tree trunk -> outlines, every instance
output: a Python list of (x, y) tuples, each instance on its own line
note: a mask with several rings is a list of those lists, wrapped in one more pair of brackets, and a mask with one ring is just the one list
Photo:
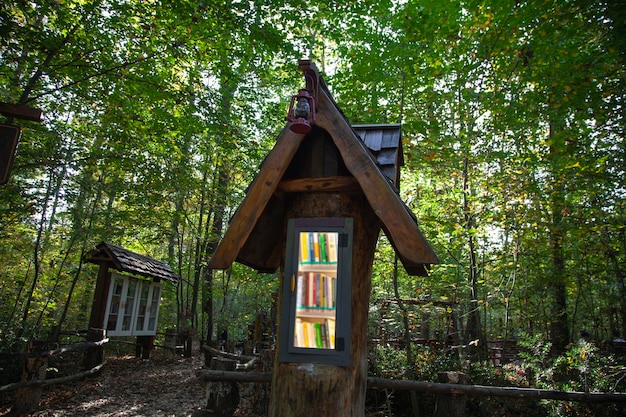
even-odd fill
[(469, 200), (471, 191), (469, 172), (469, 158), (465, 156), (463, 162), (463, 208), (465, 227), (467, 237), (469, 265), (470, 309), (468, 313), (467, 326), (465, 339), (469, 341), (477, 341), (476, 348), (471, 350), (473, 358), (481, 360), (485, 357), (486, 347), (486, 341), (483, 337), (480, 319), (480, 310), (478, 290), (478, 267), (476, 257), (476, 248), (474, 236), (474, 231), (476, 227), (475, 217)]
[(48, 207), (51, 194), (52, 179), (50, 176), (47, 186), (40, 219), (37, 230), (37, 237), (36, 237), (33, 249), (33, 270), (34, 274), (32, 283), (23, 308), (21, 324), (16, 335), (16, 340), (22, 337), (26, 328), (28, 328), (28, 324), (27, 324), (30, 312), (30, 306), (33, 301), (34, 294), (38, 284), (41, 272), (41, 264), (43, 256), (43, 248), (44, 232)]
[[(412, 342), (411, 333), (410, 329), (409, 316), (406, 308), (399, 293), (398, 278), (398, 257), (395, 255), (394, 262), (393, 281), (394, 295), (398, 301), (398, 305), (402, 313), (404, 330), (405, 347), (406, 351), (407, 367), (407, 374), (406, 372), (407, 379), (412, 380), (415, 376), (415, 370), (414, 365), (415, 363), (411, 348)], [(411, 390), (410, 394), (412, 414), (413, 417), (419, 417), (420, 415), (419, 404), (417, 400), (417, 396), (415, 392)]]
[[(601, 240), (605, 248), (605, 253), (608, 258), (614, 274), (617, 288), (617, 298), (619, 302), (614, 309), (618, 316), (618, 323), (611, 326), (612, 332), (617, 331), (621, 337), (626, 336), (626, 283), (624, 270), (622, 268), (618, 256), (619, 252), (612, 245), (621, 243), (623, 252), (626, 252), (626, 243), (624, 237), (624, 230), (621, 229), (618, 235), (619, 239), (614, 239), (614, 243), (611, 236), (604, 232), (601, 235)], [(611, 313), (611, 320), (614, 314)], [(613, 332), (610, 336), (613, 337)]]
[(550, 304), (550, 337), (552, 341), (552, 354), (557, 355), (563, 353), (569, 341), (569, 330), (567, 312), (567, 304), (566, 283), (565, 262), (563, 246), (564, 233), (563, 218), (562, 212), (565, 208), (564, 186), (559, 167), (561, 156), (565, 143), (558, 136), (552, 123), (549, 131), (550, 141), (550, 157), (552, 177), (550, 201), (551, 207), (551, 220), (549, 228), (549, 238), (551, 253), (551, 276), (548, 280), (548, 290), (551, 297)]
[[(224, 120), (224, 124), (218, 134), (217, 143), (221, 143), (225, 146), (220, 146), (214, 157), (222, 161), (227, 161), (231, 157), (228, 153), (228, 144), (232, 137), (232, 132), (236, 129), (231, 126), (231, 114), (235, 88), (239, 78), (233, 71), (229, 58), (223, 54), (219, 57), (221, 67), (219, 71), (221, 102)], [(223, 232), (224, 216), (228, 192), (229, 174), (228, 163), (219, 163), (216, 167), (213, 180), (213, 191), (216, 198), (212, 208), (213, 218), (207, 238), (205, 259), (212, 257)], [(213, 305), (213, 294), (214, 278), (212, 269), (206, 269), (203, 282), (203, 298), (202, 307), (203, 313), (207, 315), (207, 342), (211, 342), (214, 328)], [(210, 224), (207, 219), (207, 226)]]
[[(228, 174), (225, 167), (220, 166), (216, 174), (217, 184), (215, 188), (215, 194), (218, 199), (214, 202), (213, 213), (213, 220), (207, 237), (208, 241), (205, 254), (206, 258), (211, 257), (216, 250), (219, 239), (222, 235), (224, 220), (225, 206), (226, 204), (223, 196), (226, 195), (228, 184)], [(208, 319), (207, 330), (207, 342), (211, 341), (214, 327), (213, 306), (213, 295), (214, 277), (212, 269), (207, 269), (205, 273), (203, 284), (203, 313), (207, 315)]]
[[(324, 416), (361, 417), (365, 415), (365, 396), (367, 376), (367, 324), (373, 255), (381, 225), (364, 196), (360, 194), (351, 195), (347, 193), (313, 193), (294, 196), (291, 201), (286, 202), (286, 218), (313, 217), (350, 217), (354, 218), (352, 269), (352, 292), (351, 296), (352, 310), (350, 361), (348, 366), (335, 366), (310, 363), (278, 363), (274, 368), (269, 413), (270, 417), (311, 417)], [(285, 319), (286, 312), (280, 312), (280, 320)]]

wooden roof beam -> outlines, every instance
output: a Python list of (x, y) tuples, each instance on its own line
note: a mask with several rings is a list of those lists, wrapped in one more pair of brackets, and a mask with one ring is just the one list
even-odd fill
[(359, 183), (368, 201), (376, 214), (382, 221), (386, 232), (392, 244), (399, 254), (403, 262), (415, 265), (426, 264), (435, 264), (439, 262), (437, 256), (419, 230), (417, 224), (410, 215), (393, 187), (378, 168), (362, 141), (356, 136), (353, 130), (327, 93), (324, 88), (320, 88), (318, 100), (318, 111), (316, 124), (326, 130), (332, 137), (347, 167)]
[(245, 243), (272, 196), (276, 190), (284, 174), (300, 145), (304, 135), (292, 132), (288, 124), (279, 136), (275, 145), (266, 158), (257, 176), (250, 185), (248, 193), (233, 217), (224, 237), (218, 246), (209, 263), (209, 269), (228, 269), (237, 257), (241, 248)]
[(360, 186), (353, 177), (320, 177), (316, 178), (310, 178), (286, 180), (281, 181), (278, 188), (279, 191), (285, 193), (308, 192), (338, 192), (360, 190)]

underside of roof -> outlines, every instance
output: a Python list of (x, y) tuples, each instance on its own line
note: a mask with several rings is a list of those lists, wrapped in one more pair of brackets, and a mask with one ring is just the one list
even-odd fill
[(161, 261), (128, 250), (122, 247), (106, 242), (102, 242), (85, 257), (87, 262), (98, 264), (108, 264), (110, 267), (119, 271), (142, 276), (154, 279), (155, 281), (164, 280), (176, 283), (179, 279), (179, 276), (173, 272), (169, 265)]

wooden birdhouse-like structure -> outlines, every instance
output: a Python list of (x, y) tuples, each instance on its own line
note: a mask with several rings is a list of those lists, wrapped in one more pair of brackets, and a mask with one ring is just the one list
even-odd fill
[(426, 275), (428, 266), (439, 262), (436, 255), (420, 232), (416, 219), (398, 195), (399, 168), (402, 163), (401, 130), (399, 125), (351, 126), (331, 96), (312, 61), (302, 59), (299, 64), (306, 82), (306, 93), (301, 90), (293, 97), (287, 124), (261, 167), (210, 262), (209, 268), (225, 269), (236, 261), (263, 272), (281, 271), (278, 345), (271, 389), (270, 416), (363, 416), (364, 411), (367, 371), (367, 322), (373, 257), (380, 230), (385, 232), (407, 272), (412, 275)]

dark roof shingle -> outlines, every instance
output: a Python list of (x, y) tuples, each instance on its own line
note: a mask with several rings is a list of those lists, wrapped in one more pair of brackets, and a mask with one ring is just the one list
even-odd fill
[(404, 164), (402, 146), (401, 125), (397, 124), (382, 124), (380, 125), (353, 125), (352, 128), (362, 140), (367, 148), (371, 151), (378, 166), (385, 176), (399, 189), (399, 168)]
[(179, 276), (173, 272), (169, 265), (164, 262), (131, 251), (119, 246), (106, 242), (102, 242), (86, 256), (86, 261), (97, 264), (104, 263), (110, 263), (113, 268), (123, 272), (140, 275), (158, 280), (163, 279), (172, 282), (179, 282)]

